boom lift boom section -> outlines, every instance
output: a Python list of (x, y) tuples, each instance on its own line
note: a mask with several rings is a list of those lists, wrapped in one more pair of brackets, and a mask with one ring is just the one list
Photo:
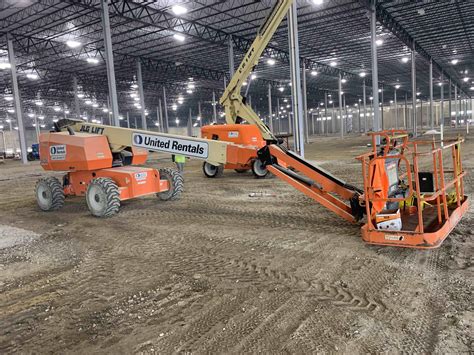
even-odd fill
[(278, 0), (275, 4), (262, 26), (258, 30), (257, 35), (244, 57), (238, 68), (226, 88), (220, 100), (220, 104), (224, 106), (225, 110), (225, 115), (227, 124), (232, 124), (239, 123), (243, 119), (250, 123), (258, 126), (264, 139), (268, 141), (277, 142), (273, 134), (253, 110), (250, 106), (245, 103), (241, 93), (241, 89), (244, 83), (249, 77), (254, 68), (258, 63), (260, 58), (275, 32), (286, 15), (294, 0)]
[(57, 129), (62, 130), (71, 129), (75, 132), (79, 132), (103, 135), (106, 136), (112, 153), (119, 153), (129, 147), (142, 148), (151, 151), (163, 152), (173, 154), (177, 154), (200, 159), (204, 159), (215, 164), (222, 164), (230, 160), (232, 161), (237, 153), (237, 145), (230, 143), (221, 141), (192, 137), (161, 133), (151, 131), (118, 127), (106, 125), (90, 123), (78, 120), (64, 119), (57, 122)]

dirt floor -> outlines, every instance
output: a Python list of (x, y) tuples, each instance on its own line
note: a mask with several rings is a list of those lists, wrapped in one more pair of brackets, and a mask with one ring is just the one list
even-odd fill
[[(39, 176), (54, 175), (42, 171), (37, 162), (24, 167), (18, 162), (9, 161), (0, 168), (0, 353), (162, 353), (181, 352), (204, 353), (311, 353), (348, 353), (404, 352), (413, 353), (467, 353), (473, 351), (473, 208), (438, 250), (423, 250), (370, 246), (362, 242), (358, 226), (348, 224), (276, 178), (257, 180), (250, 175), (227, 171), (221, 179), (210, 180), (203, 177), (199, 161), (188, 162), (185, 173), (186, 192), (180, 201), (163, 202), (151, 197), (124, 202), (119, 215), (110, 219), (98, 219), (89, 215), (84, 198), (68, 198), (63, 209), (54, 213), (41, 212), (36, 205), (33, 190)], [(308, 145), (306, 156), (349, 182), (361, 186), (361, 166), (353, 157), (367, 150), (368, 137), (336, 138), (328, 137)], [(473, 197), (474, 141), (471, 137), (464, 148), (464, 167), (472, 173), (466, 179), (466, 192)], [(170, 165), (169, 161), (153, 155), (151, 166)], [(258, 197), (249, 197), (255, 191)]]

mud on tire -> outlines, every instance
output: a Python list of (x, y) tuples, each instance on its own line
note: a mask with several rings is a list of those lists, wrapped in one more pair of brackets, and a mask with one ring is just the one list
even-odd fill
[(158, 193), (157, 195), (160, 199), (164, 201), (171, 200), (176, 200), (180, 198), (180, 196), (184, 191), (184, 180), (181, 174), (177, 171), (172, 169), (166, 168), (159, 169), (160, 179), (164, 179), (168, 181), (169, 185), (169, 190)]
[(38, 205), (43, 211), (52, 211), (57, 210), (64, 205), (65, 197), (62, 184), (57, 178), (53, 177), (39, 179), (35, 187), (35, 193)]
[(107, 218), (113, 216), (119, 211), (120, 205), (120, 195), (118, 187), (112, 179), (108, 178), (96, 178), (89, 183), (86, 194), (86, 201), (91, 214), (97, 217)]

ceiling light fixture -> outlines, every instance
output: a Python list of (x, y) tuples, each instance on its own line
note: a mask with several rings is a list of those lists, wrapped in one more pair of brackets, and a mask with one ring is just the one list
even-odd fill
[(398, 83), (396, 86), (395, 84), (395, 89), (399, 89), (400, 87), (400, 86)]
[(363, 72), (359, 73), (359, 76), (363, 78), (366, 77), (367, 73), (366, 75), (366, 72)]
[(333, 61), (331, 61), (329, 65), (332, 67), (333, 67), (337, 66), (337, 62)]
[(318, 72), (315, 70), (313, 70), (309, 73), (313, 76), (317, 76)]
[(376, 41), (376, 45), (379, 46), (380, 46), (384, 43), (382, 39), (377, 39)]
[(341, 83), (346, 83), (347, 81), (347, 79), (343, 78), (342, 80), (341, 78)]
[(0, 70), (3, 70), (11, 68), (11, 64), (8, 62), (0, 62)]
[(451, 64), (455, 65), (460, 61), (457, 59), (453, 59), (452, 61), (451, 59)]
[(97, 58), (89, 57), (85, 60), (89, 63), (92, 64), (98, 64), (99, 62), (99, 60)]
[(322, 5), (323, 4), (323, 0), (312, 0), (312, 2), (316, 5)]
[(81, 46), (81, 42), (74, 40), (68, 40), (66, 43), (67, 46), (71, 48), (76, 48), (80, 46)]
[(181, 42), (185, 41), (185, 36), (181, 34), (175, 33), (173, 36), (174, 39)]
[(408, 63), (409, 59), (408, 57), (404, 57), (400, 60), (404, 63)]
[(34, 73), (27, 73), (26, 76), (28, 79), (35, 80), (39, 79), (39, 75), (38, 74), (33, 72)]
[(267, 64), (270, 65), (275, 65), (276, 63), (275, 59), (271, 58), (267, 59)]
[(173, 7), (172, 5), (172, 10), (175, 15), (181, 15), (187, 13), (187, 8), (181, 5), (174, 5)]

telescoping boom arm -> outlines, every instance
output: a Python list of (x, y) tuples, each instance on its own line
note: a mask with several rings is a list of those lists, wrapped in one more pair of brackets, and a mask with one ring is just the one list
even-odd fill
[(56, 122), (56, 130), (60, 131), (69, 130), (72, 134), (79, 132), (103, 135), (107, 137), (111, 151), (116, 154), (129, 147), (146, 149), (147, 150), (187, 156), (205, 160), (216, 165), (223, 164), (234, 161), (241, 150), (237, 145), (228, 142), (192, 137), (162, 133), (144, 130), (139, 130), (85, 122), (78, 120), (64, 119)]
[(220, 100), (225, 109), (226, 123), (231, 124), (240, 123), (244, 120), (259, 127), (264, 139), (269, 143), (258, 151), (258, 157), (273, 174), (348, 221), (355, 222), (361, 218), (363, 211), (358, 203), (358, 197), (363, 191), (332, 175), (320, 167), (310, 163), (287, 149), (277, 144), (277, 140), (271, 132), (249, 105), (245, 103), (241, 93), (242, 85), (249, 77), (275, 32), (293, 4), (294, 0), (278, 0), (273, 7), (265, 21), (258, 31), (256, 37), (233, 76)]
[(261, 56), (288, 11), (294, 0), (278, 0), (275, 4), (265, 21), (258, 31), (257, 35), (231, 80), (227, 86), (220, 100), (220, 104), (225, 107), (226, 122), (229, 124), (239, 123), (239, 119), (243, 119), (250, 123), (258, 126), (264, 139), (268, 141), (277, 141), (272, 133), (260, 119), (250, 106), (245, 103), (241, 94), (241, 89), (243, 84), (249, 77), (254, 68), (258, 63)]

